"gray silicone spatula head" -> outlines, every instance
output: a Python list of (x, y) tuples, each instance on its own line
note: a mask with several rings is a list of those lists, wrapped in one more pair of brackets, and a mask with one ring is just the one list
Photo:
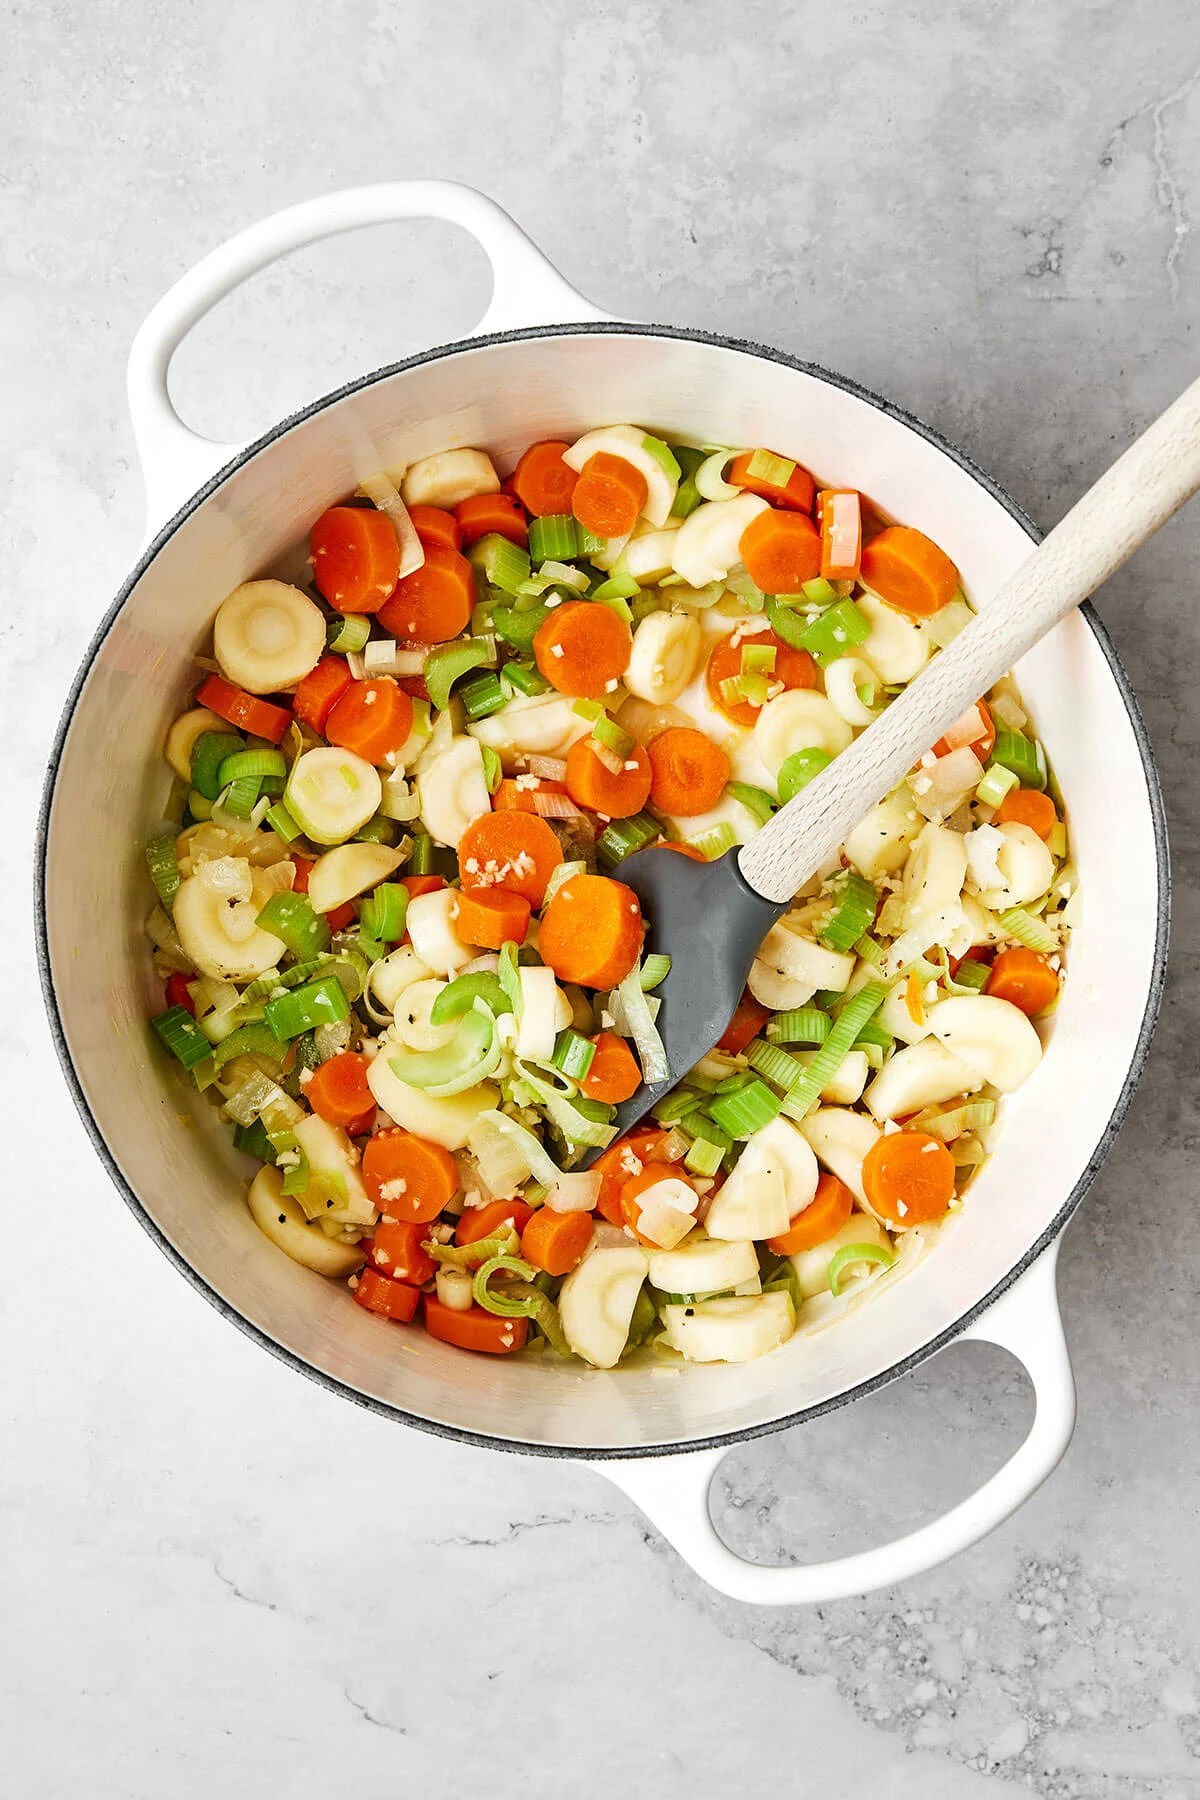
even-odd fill
[(724, 1032), (743, 993), (748, 973), (762, 938), (779, 917), (786, 903), (765, 899), (749, 885), (739, 868), (736, 849), (706, 865), (664, 848), (650, 848), (627, 858), (614, 873), (637, 894), (648, 929), (645, 950), (672, 956), (672, 969), (657, 991), (663, 1002), (657, 1021), (672, 1075), (656, 1085), (644, 1086), (617, 1110), (616, 1124), (621, 1132), (628, 1130), (712, 1048)]
[(666, 1047), (670, 1076), (654, 1086), (645, 1086), (618, 1110), (617, 1126), (626, 1132), (716, 1044), (733, 1014), (761, 939), (816, 870), (836, 865), (838, 848), (874, 805), (894, 788), (944, 732), (1034, 644), (1087, 597), (1200, 487), (1200, 381), (1196, 381), (1091, 488), (958, 637), (940, 653), (874, 723), (768, 822), (748, 844), (705, 866), (661, 848), (640, 852), (621, 865), (618, 875), (637, 893), (649, 928), (648, 948), (673, 958), (656, 1023)]

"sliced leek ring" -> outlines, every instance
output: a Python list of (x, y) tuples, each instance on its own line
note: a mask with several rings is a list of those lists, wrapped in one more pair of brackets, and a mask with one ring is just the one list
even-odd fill
[(286, 807), (310, 839), (322, 845), (338, 845), (351, 837), (378, 812), (383, 789), (378, 772), (362, 758), (347, 750), (325, 745), (301, 754), (289, 774), (285, 795)]

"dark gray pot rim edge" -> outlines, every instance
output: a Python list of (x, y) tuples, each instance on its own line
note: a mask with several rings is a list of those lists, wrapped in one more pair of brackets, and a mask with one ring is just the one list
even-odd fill
[(80, 1118), (106, 1171), (139, 1223), (185, 1278), (227, 1319), (276, 1358), (322, 1387), (380, 1415), (448, 1440), (514, 1453), (593, 1461), (634, 1459), (735, 1446), (807, 1422), (856, 1401), (921, 1365), (948, 1345), (1020, 1277), (1063, 1229), (1085, 1195), (1115, 1140), (1145, 1066), (1164, 988), (1171, 905), (1171, 878), (1165, 810), (1152, 747), (1133, 689), (1107, 632), (1090, 603), (1080, 609), (1109, 666), (1126, 709), (1140, 753), (1154, 831), (1158, 872), (1158, 903), (1153, 964), (1145, 1011), (1120, 1097), (1084, 1171), (1056, 1217), (994, 1289), (941, 1333), (884, 1371), (816, 1405), (745, 1428), (680, 1442), (624, 1447), (550, 1445), (503, 1438), (427, 1419), (356, 1389), (312, 1365), (269, 1336), (214, 1290), (160, 1230), (124, 1177), (90, 1109), (66, 1042), (50, 964), (45, 889), (49, 822), (59, 767), (75, 708), (94, 661), (131, 590), (174, 532), (241, 466), (293, 428), (347, 396), (420, 365), (496, 344), (565, 336), (625, 335), (697, 342), (776, 362), (843, 390), (919, 434), (954, 461), (1007, 510), (1036, 543), (1043, 534), (1011, 496), (958, 447), (921, 420), (854, 381), (767, 345), (695, 329), (614, 321), (529, 327), (444, 344), (364, 375), (295, 412), (245, 448), (189, 499), (149, 544), (96, 630), (70, 689), (51, 750), (36, 829), (34, 864), (36, 953), (46, 1007), (56, 1051)]

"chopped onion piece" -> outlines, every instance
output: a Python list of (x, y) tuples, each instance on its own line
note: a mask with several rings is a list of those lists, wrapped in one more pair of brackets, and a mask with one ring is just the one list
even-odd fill
[(599, 1172), (588, 1170), (561, 1175), (549, 1188), (545, 1200), (545, 1205), (555, 1212), (592, 1211), (602, 1187), (602, 1178)]
[(425, 553), (408, 511), (395, 485), (384, 471), (361, 479), (360, 489), (390, 519), (396, 534), (400, 552), (399, 577), (403, 578), (424, 565)]

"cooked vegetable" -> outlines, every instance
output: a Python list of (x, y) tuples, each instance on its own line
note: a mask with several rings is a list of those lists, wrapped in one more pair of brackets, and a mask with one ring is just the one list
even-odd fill
[(561, 604), (546, 617), (533, 638), (533, 650), (540, 674), (561, 694), (595, 699), (613, 690), (629, 664), (633, 641), (628, 627), (607, 607), (593, 602), (577, 601)]
[[(485, 449), (438, 451), (395, 479), (380, 472), (313, 525), (313, 573), (336, 618), (281, 581), (248, 581), (225, 600), (213, 625), (216, 666), (167, 737), (166, 757), (186, 792), (185, 830), (151, 829), (145, 862), (157, 899), (145, 923), (166, 995), (153, 1034), (234, 1128), (234, 1147), (261, 1165), (249, 1202), (264, 1231), (299, 1261), (345, 1279), (363, 1310), (486, 1354), (534, 1348), (612, 1368), (655, 1333), (663, 1351), (700, 1362), (763, 1356), (801, 1327), (841, 1318), (883, 1272), (915, 1263), (987, 1154), (999, 1104), (1037, 1065), (1042, 1043), (1028, 1020), (1054, 1009), (1077, 882), (1043, 750), (1009, 676), (974, 703), (805, 887), (763, 942), (722, 1043), (672, 1088), (657, 1009), (674, 1004), (669, 956), (642, 956), (643, 922), (635, 893), (607, 871), (656, 842), (702, 863), (732, 850), (821, 772), (972, 618), (951, 561), (917, 530), (878, 524), (853, 488), (817, 487), (810, 472), (776, 451), (678, 445), (628, 423), (528, 447), (503, 487)], [(617, 1140), (614, 1115), (647, 1082), (658, 1090), (652, 1120)]]
[(543, 914), (539, 937), (539, 954), (560, 980), (587, 987), (608, 989), (619, 984), (636, 964), (641, 946), (643, 925), (640, 906), (632, 890), (611, 878), (583, 874), (572, 877), (558, 888)]
[(954, 599), (959, 587), (958, 570), (944, 552), (919, 530), (905, 526), (888, 526), (863, 548), (861, 558), (861, 577), (864, 584), (889, 604), (914, 617), (927, 617), (936, 613)]

